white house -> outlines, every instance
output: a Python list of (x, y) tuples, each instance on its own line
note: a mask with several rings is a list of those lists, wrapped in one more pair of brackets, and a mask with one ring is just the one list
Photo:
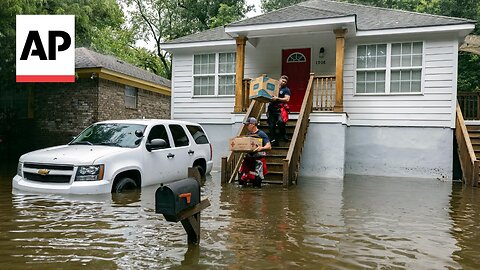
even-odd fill
[(196, 121), (205, 127), (213, 143), (215, 166), (219, 167), (220, 157), (228, 154), (228, 139), (236, 134), (244, 115), (242, 111), (242, 78), (257, 78), (261, 73), (277, 79), (282, 74), (287, 74), (292, 92), (292, 111), (299, 111), (310, 73), (333, 82), (324, 88), (334, 91), (330, 94), (322, 94), (323, 88), (317, 88), (301, 162), (300, 175), (340, 178), (347, 174), (440, 178), (450, 179), (452, 175), (453, 141), (457, 84), (457, 56), (459, 44), (475, 26), (471, 20), (366, 6), (325, 0), (312, 0), (234, 23), (176, 39), (163, 44), (163, 49), (173, 53), (172, 97), (172, 119)]

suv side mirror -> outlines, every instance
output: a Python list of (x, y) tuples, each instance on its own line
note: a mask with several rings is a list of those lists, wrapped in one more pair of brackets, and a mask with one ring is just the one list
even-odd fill
[(146, 147), (147, 151), (151, 152), (153, 150), (165, 148), (167, 145), (166, 141), (162, 139), (152, 139), (151, 142), (146, 142)]

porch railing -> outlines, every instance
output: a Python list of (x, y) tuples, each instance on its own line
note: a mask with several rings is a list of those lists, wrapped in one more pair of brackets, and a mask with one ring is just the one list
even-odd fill
[(306, 136), (310, 113), (312, 111), (313, 99), (313, 91), (314, 75), (315, 74), (311, 73), (304, 98), (302, 104), (298, 119), (296, 124), (289, 149), (286, 157), (283, 161), (283, 186), (286, 187), (290, 186), (293, 182), (297, 183), (300, 162), (300, 158), (302, 153)]
[(455, 134), (457, 142), (458, 148), (458, 152), (461, 166), (462, 170), (462, 180), (465, 184), (474, 186), (478, 186), (479, 176), (479, 169), (480, 161), (476, 157), (465, 123), (459, 104), (457, 102), (456, 111), (457, 115), (456, 120), (456, 125)]
[[(229, 183), (233, 181), (237, 174), (241, 164), (243, 157), (244, 153), (233, 152), (231, 150), (227, 157), (222, 157), (221, 162), (221, 183)], [(259, 119), (264, 110), (264, 103), (262, 103), (252, 100), (243, 120), (242, 123), (246, 121), (248, 117), (256, 117), (254, 118)], [(246, 125), (242, 124), (242, 126), (239, 130), (237, 136), (247, 135), (248, 130)]]
[(329, 76), (315, 76), (312, 83), (313, 89), (313, 110), (320, 111), (334, 111), (336, 94), (336, 77), (333, 75)]
[(480, 120), (480, 91), (475, 91), (473, 92), (458, 92), (457, 95), (457, 99), (465, 120)]
[(248, 109), (250, 105), (251, 101), (249, 98), (249, 91), (250, 87), (251, 79), (246, 78), (242, 80), (242, 95), (241, 100), (242, 108), (242, 112), (246, 112)]

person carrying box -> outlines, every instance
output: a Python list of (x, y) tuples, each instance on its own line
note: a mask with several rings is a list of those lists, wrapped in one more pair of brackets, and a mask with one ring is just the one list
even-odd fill
[(262, 145), (259, 145), (253, 152), (245, 154), (242, 164), (239, 170), (239, 185), (246, 185), (249, 181), (255, 186), (261, 187), (261, 183), (264, 178), (264, 176), (268, 173), (265, 156), (266, 156), (265, 150), (271, 150), (271, 144), (269, 139), (266, 133), (257, 127), (258, 121), (253, 117), (249, 117), (244, 123), (247, 127), (248, 131), (247, 136), (252, 136), (262, 138)]
[[(288, 76), (282, 75), (280, 79), (280, 89), (278, 97), (274, 96), (269, 104), (267, 112), (268, 123), (269, 127), (269, 133), (271, 140), (271, 144), (277, 145), (279, 139), (283, 139), (285, 141), (289, 141), (286, 132), (286, 121), (288, 121), (288, 103), (290, 99), (291, 93), (290, 89), (286, 86), (288, 81)], [(276, 131), (277, 125), (279, 130), (278, 135)]]

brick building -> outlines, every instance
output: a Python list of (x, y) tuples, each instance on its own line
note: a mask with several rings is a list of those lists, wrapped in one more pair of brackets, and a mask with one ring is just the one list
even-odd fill
[[(25, 85), (28, 90), (28, 123), (24, 125), (22, 134), (10, 139), (9, 148), (13, 148), (14, 155), (30, 150), (66, 143), (75, 135), (94, 122), (111, 119), (153, 118), (170, 119), (170, 85), (170, 81), (145, 70), (124, 62), (114, 57), (100, 54), (85, 48), (77, 48), (75, 52), (75, 63), (77, 79), (75, 83), (46, 83)], [(22, 145), (21, 141), (28, 141), (30, 145)]]

